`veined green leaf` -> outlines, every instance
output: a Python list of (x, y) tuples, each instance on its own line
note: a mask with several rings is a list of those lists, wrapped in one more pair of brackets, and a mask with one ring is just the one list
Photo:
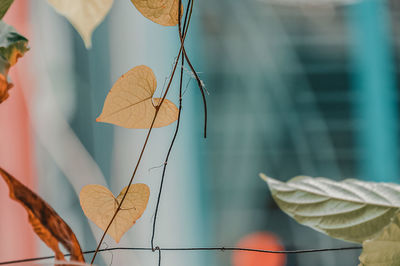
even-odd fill
[(400, 265), (400, 214), (397, 214), (391, 223), (383, 229), (377, 237), (371, 240), (367, 240), (363, 242), (363, 251), (359, 258), (362, 266), (395, 266)]
[(296, 177), (286, 183), (273, 179), (261, 174), (261, 178), (267, 182), (273, 197), (281, 209), (300, 223), (309, 226), (332, 237), (348, 241), (361, 243), (365, 240), (371, 239), (377, 235), (384, 227), (390, 223), (392, 218), (400, 207), (400, 186), (396, 184), (367, 182), (351, 179), (337, 182), (324, 178), (313, 178), (306, 176), (302, 176)]
[(13, 2), (15, 0), (1, 0), (0, 3), (0, 19), (2, 19)]

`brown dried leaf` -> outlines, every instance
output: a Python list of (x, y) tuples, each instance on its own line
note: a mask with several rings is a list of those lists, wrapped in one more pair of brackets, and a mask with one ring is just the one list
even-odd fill
[[(87, 185), (80, 191), (80, 204), (86, 216), (104, 231), (105, 231), (108, 225), (117, 209), (120, 202), (127, 189), (126, 186), (115, 199), (111, 191), (100, 185)], [(113, 221), (107, 233), (118, 243), (123, 234), (129, 230), (141, 216), (145, 210), (150, 196), (150, 190), (148, 186), (144, 184), (134, 184), (131, 185), (119, 212)]]
[(6, 100), (9, 96), (8, 92), (13, 86), (13, 84), (8, 82), (6, 77), (0, 73), (0, 103), (1, 103)]
[(47, 246), (55, 252), (55, 256), (57, 260), (65, 260), (63, 254), (58, 247), (60, 242), (71, 254), (71, 261), (85, 262), (79, 243), (75, 235), (71, 229), (55, 211), (46, 202), (0, 167), (0, 174), (6, 182), (9, 188), (10, 193), (9, 196), (20, 203), (25, 208), (28, 213), (29, 222), (30, 222), (35, 232)]
[[(95, 121), (109, 123), (128, 128), (150, 128), (153, 119), (156, 111), (156, 107), (161, 98), (152, 98), (157, 86), (156, 78), (152, 70), (146, 66), (142, 65), (133, 68), (119, 78), (113, 86), (106, 98), (102, 113)], [(156, 128), (166, 126), (177, 120), (178, 116), (178, 108), (169, 100), (165, 99), (159, 111), (153, 127)]]
[[(174, 26), (178, 24), (178, 19), (179, 11), (178, 13), (179, 0), (131, 0), (131, 1), (143, 16), (158, 24), (165, 26)], [(182, 17), (183, 10), (182, 8), (181, 17)]]

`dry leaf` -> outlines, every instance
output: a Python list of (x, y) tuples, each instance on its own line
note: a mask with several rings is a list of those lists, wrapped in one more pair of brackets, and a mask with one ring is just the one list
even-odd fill
[[(80, 193), (80, 204), (86, 216), (104, 231), (105, 231), (114, 214), (118, 207), (118, 205), (127, 189), (127, 186), (121, 191), (117, 198), (113, 196), (112, 192), (103, 186), (99, 185), (88, 185), (83, 187)], [(119, 212), (113, 221), (107, 233), (118, 243), (123, 234), (129, 230), (141, 216), (145, 210), (150, 196), (150, 190), (148, 186), (144, 184), (134, 184), (131, 185)]]
[[(150, 128), (153, 119), (156, 111), (156, 106), (159, 102), (161, 98), (152, 98), (155, 91), (157, 84), (153, 71), (147, 66), (141, 65), (132, 69), (120, 77), (111, 89), (106, 98), (102, 113), (95, 121), (109, 123), (128, 128)], [(165, 99), (161, 106), (154, 124), (155, 128), (166, 126), (177, 120), (178, 116), (178, 108), (169, 100)]]
[[(142, 15), (154, 22), (161, 25), (166, 26), (173, 26), (178, 24), (178, 19), (179, 11), (178, 13), (179, 0), (131, 0), (135, 7), (140, 11)], [(181, 17), (183, 12), (183, 10), (181, 7)]]
[(30, 222), (35, 232), (47, 246), (51, 248), (55, 253), (56, 260), (65, 260), (63, 254), (58, 247), (60, 242), (71, 254), (71, 261), (85, 262), (78, 240), (71, 229), (55, 211), (41, 198), (1, 168), (0, 169), (0, 174), (6, 182), (9, 187), (10, 197), (11, 198), (17, 201), (25, 208), (28, 213), (29, 222)]
[(74, 27), (79, 33), (84, 41), (86, 48), (91, 48), (91, 37), (93, 32), (98, 25), (102, 22), (109, 11), (113, 3), (113, 0), (47, 0), (53, 6), (56, 11), (67, 18)]
[(13, 86), (13, 84), (9, 83), (8, 82), (5, 76), (0, 73), (0, 103), (1, 103), (6, 100), (9, 96), (8, 92)]

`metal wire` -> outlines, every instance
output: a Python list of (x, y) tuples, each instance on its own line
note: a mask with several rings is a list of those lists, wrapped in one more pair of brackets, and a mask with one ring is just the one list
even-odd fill
[[(229, 247), (178, 247), (162, 248), (157, 246), (153, 249), (150, 247), (115, 247), (111, 248), (99, 249), (98, 252), (113, 251), (121, 251), (125, 250), (134, 251), (151, 251), (153, 252), (158, 251), (159, 262), (158, 265), (161, 265), (161, 251), (181, 251), (185, 252), (192, 251), (217, 251), (221, 252), (230, 251), (253, 252), (261, 253), (282, 254), (298, 254), (305, 253), (328, 252), (338, 251), (355, 250), (359, 250), (363, 248), (360, 246), (343, 247), (333, 248), (311, 249), (291, 250), (287, 251), (283, 250), (277, 251), (273, 250), (253, 249), (249, 248)], [(0, 265), (8, 265), (12, 264), (28, 262), (52, 259), (56, 256), (42, 256), (44, 257), (39, 257), (16, 260), (1, 262), (0, 261)], [(95, 253), (95, 250), (82, 252), (85, 254), (90, 254)], [(65, 258), (72, 254), (64, 254)]]

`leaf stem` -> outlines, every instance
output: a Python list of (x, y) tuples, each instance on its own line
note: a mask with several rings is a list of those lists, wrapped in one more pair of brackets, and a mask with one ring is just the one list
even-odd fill
[[(183, 54), (196, 80), (202, 96), (204, 112), (204, 138), (207, 138), (207, 116), (208, 118), (207, 109), (207, 103), (205, 94), (205, 90), (202, 82), (194, 68), (187, 54), (185, 47), (183, 45)], [(194, 0), (188, 2), (188, 6), (190, 5), (191, 7), (190, 11), (189, 20), (189, 22), (191, 17), (194, 1)], [(187, 26), (185, 30), (186, 19), (186, 17), (183, 28), (185, 35), (184, 33), (185, 37), (187, 32), (188, 28)], [(180, 34), (181, 44), (184, 40), (184, 39), (181, 33), (181, 28), (180, 30)]]
[[(151, 133), (156, 119), (159, 112), (161, 106), (166, 98), (168, 92), (171, 86), (174, 75), (183, 49), (184, 41), (186, 37), (187, 30), (190, 20), (191, 14), (191, 10), (190, 13), (189, 18), (186, 30), (184, 35), (181, 39), (181, 45), (174, 66), (170, 79), (163, 96), (159, 104), (155, 107), (156, 109), (153, 119), (148, 132), (144, 143), (137, 162), (126, 190), (115, 212), (107, 226), (98, 244), (91, 261), (92, 265), (94, 261), (106, 234), (115, 218), (121, 209), (121, 207), (126, 197), (137, 171), (145, 150)], [(180, 16), (179, 21), (180, 23)]]
[[(176, 126), (174, 134), (165, 159), (164, 164), (159, 191), (157, 199), (156, 207), (154, 217), (152, 229), (151, 243), (151, 247), (154, 252), (156, 250), (154, 246), (154, 241), (158, 211), (161, 198), (162, 190), (165, 178), (166, 169), (170, 155), (178, 133), (180, 125), (180, 121), (182, 108), (182, 98), (183, 76), (183, 70), (185, 59), (182, 55), (181, 60), (181, 70), (180, 74), (179, 93), (179, 98), (178, 117)], [(181, 22), (179, 19), (178, 26), (179, 32), (179, 36), (181, 43), (182, 50), (184, 51), (184, 46), (182, 32)], [(183, 30), (187, 29), (186, 24), (187, 21), (190, 22), (190, 16), (188, 21), (187, 19), (189, 12), (191, 16), (193, 4), (191, 6), (191, 10), (187, 9), (184, 21)], [(189, 0), (187, 8), (188, 8), (193, 1)], [(181, 8), (179, 6), (178, 17), (180, 17), (180, 12)], [(183, 1), (179, 0), (180, 6), (182, 6), (182, 2)], [(188, 26), (189, 22), (187, 25)]]

